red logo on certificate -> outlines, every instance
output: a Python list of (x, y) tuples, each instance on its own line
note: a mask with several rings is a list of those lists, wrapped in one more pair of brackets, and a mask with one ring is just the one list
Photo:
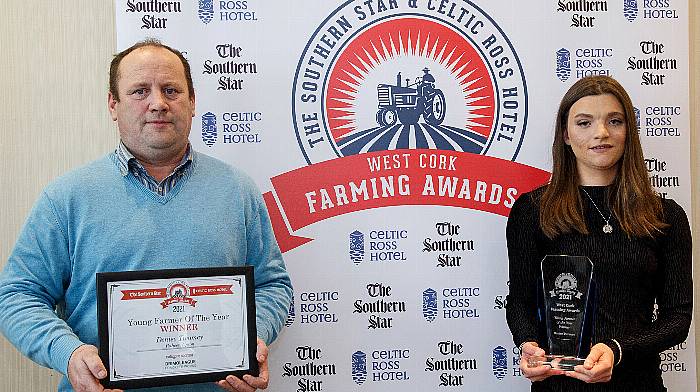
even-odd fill
[(170, 304), (175, 303), (185, 303), (189, 305), (195, 307), (196, 301), (190, 297), (190, 288), (185, 282), (181, 281), (174, 281), (168, 286), (167, 290), (168, 298), (160, 303), (163, 308), (167, 308)]

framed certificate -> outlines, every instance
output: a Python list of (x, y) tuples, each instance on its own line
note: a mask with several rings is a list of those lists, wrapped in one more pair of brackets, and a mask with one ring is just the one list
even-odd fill
[(99, 354), (109, 373), (102, 383), (105, 387), (125, 389), (216, 381), (224, 379), (228, 375), (241, 376), (245, 374), (258, 375), (254, 290), (253, 266), (238, 267), (177, 269), (97, 273), (97, 288)]

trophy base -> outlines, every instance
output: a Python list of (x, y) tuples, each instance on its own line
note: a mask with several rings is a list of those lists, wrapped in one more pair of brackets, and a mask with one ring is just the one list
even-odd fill
[(554, 355), (547, 355), (545, 356), (533, 356), (528, 359), (528, 367), (550, 366), (553, 369), (567, 371), (573, 371), (575, 366), (584, 364), (585, 359), (570, 356)]

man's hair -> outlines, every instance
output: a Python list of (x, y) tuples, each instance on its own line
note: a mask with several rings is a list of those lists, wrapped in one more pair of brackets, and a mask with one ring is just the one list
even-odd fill
[(153, 47), (165, 49), (176, 55), (180, 60), (183, 66), (187, 83), (188, 91), (190, 98), (194, 97), (194, 90), (190, 67), (189, 63), (181, 52), (162, 43), (158, 40), (154, 38), (147, 38), (116, 54), (112, 60), (110, 65), (109, 78), (109, 91), (117, 102), (120, 100), (118, 92), (118, 82), (120, 77), (119, 68), (121, 61), (130, 53), (137, 49), (145, 47)]
[(570, 87), (562, 99), (557, 113), (554, 139), (552, 147), (553, 168), (551, 181), (540, 196), (540, 224), (545, 234), (550, 238), (560, 234), (575, 231), (588, 234), (582, 211), (582, 201), (578, 188), (580, 181), (575, 155), (571, 147), (565, 143), (565, 136), (570, 109), (582, 97), (606, 94), (611, 94), (619, 101), (623, 109), (626, 128), (624, 147), (616, 176), (608, 191), (608, 202), (614, 216), (628, 235), (635, 236), (653, 236), (667, 226), (662, 220), (662, 207), (661, 202), (651, 185), (646, 168), (636, 122), (636, 117), (633, 104), (627, 92), (615, 79), (607, 76), (593, 76), (580, 79)]

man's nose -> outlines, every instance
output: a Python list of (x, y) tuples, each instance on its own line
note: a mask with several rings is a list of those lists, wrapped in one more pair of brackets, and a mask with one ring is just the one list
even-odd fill
[(153, 111), (159, 111), (166, 110), (168, 106), (164, 96), (163, 92), (157, 90), (152, 92), (150, 96), (149, 109)]

